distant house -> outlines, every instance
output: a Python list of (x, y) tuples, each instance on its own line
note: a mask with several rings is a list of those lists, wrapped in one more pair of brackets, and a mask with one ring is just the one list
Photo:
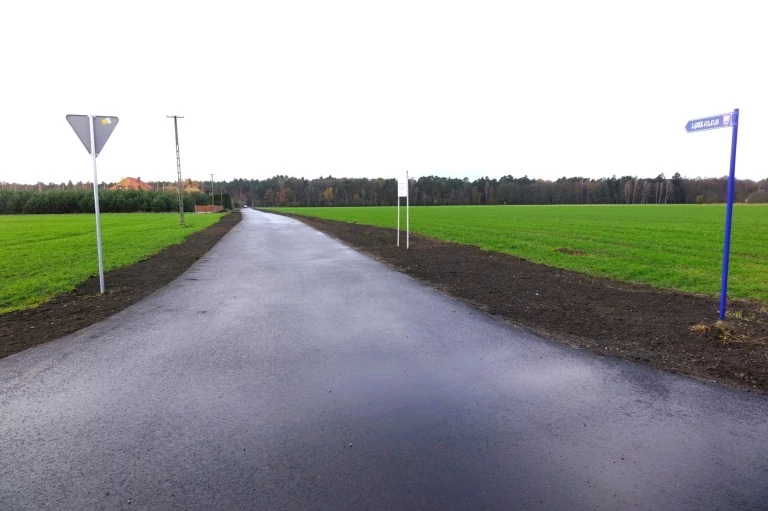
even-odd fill
[(145, 183), (138, 178), (126, 177), (116, 184), (108, 188), (111, 190), (141, 190), (148, 191), (152, 189), (151, 186)]

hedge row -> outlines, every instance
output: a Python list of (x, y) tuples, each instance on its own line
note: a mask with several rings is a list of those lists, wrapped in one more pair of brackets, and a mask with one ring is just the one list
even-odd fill
[[(57, 191), (41, 192), (0, 190), (0, 214), (49, 214), (94, 213), (93, 191)], [(119, 190), (115, 191), (103, 190), (99, 192), (99, 201), (100, 211), (106, 213), (151, 212), (174, 212), (179, 210), (178, 194), (156, 191)], [(210, 204), (210, 196), (200, 193), (184, 194), (184, 210), (191, 212), (196, 204), (203, 205)], [(224, 199), (225, 208), (230, 209), (232, 204), (229, 196), (225, 194)]]

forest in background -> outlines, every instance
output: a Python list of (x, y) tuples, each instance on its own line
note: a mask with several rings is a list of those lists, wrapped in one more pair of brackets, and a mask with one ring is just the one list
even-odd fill
[[(562, 178), (553, 181), (507, 175), (497, 179), (485, 177), (471, 181), (467, 179), (426, 176), (410, 180), (409, 199), (412, 205), (484, 205), (503, 204), (514, 205), (589, 204), (690, 204), (725, 203), (727, 196), (727, 178), (684, 178), (677, 172), (669, 179), (663, 173), (654, 178), (639, 178), (630, 176), (595, 179), (578, 177)], [(281, 206), (285, 207), (318, 206), (383, 206), (397, 204), (397, 179), (337, 178), (331, 176), (308, 179), (278, 175), (267, 179), (239, 179), (212, 182), (185, 180), (184, 190), (201, 190), (190, 195), (196, 197), (189, 203), (221, 203), (224, 197), (231, 198), (234, 206), (247, 205), (259, 207)], [(26, 199), (49, 192), (93, 191), (91, 182), (55, 183), (28, 185), (0, 182), (0, 206), (0, 212), (10, 213), (9, 207), (2, 208), (3, 200), (7, 204), (17, 193), (24, 192)], [(148, 203), (132, 197), (131, 202), (140, 203), (147, 211), (174, 210), (173, 199), (177, 192), (176, 182), (149, 182), (152, 192), (115, 191), (114, 204), (124, 203), (123, 194), (135, 193), (156, 194)], [(735, 202), (768, 203), (768, 179), (759, 181), (736, 180)], [(87, 202), (84, 193), (79, 199)], [(22, 201), (16, 196), (15, 205)], [(109, 182), (99, 186), (108, 187)]]

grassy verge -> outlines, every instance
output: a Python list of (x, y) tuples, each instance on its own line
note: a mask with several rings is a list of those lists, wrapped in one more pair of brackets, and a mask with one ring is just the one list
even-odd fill
[[(37, 305), (59, 294), (73, 289), (88, 278), (98, 274), (98, 266), (94, 215), (20, 215), (16, 216), (0, 216), (0, 309), (0, 314)], [(186, 227), (180, 227), (178, 215), (133, 213), (129, 214), (101, 214), (102, 236), (105, 271), (135, 263), (148, 257), (171, 245), (178, 244), (189, 235), (213, 224), (221, 218), (221, 214), (185, 215)]]
[[(506, 253), (544, 264), (624, 281), (648, 284), (655, 287), (711, 295), (719, 294), (722, 258), (724, 205), (671, 205), (597, 206), (469, 206), (411, 207), (411, 230), (423, 235), (442, 240), (474, 245), (486, 250)], [(768, 205), (737, 205), (734, 210), (729, 297), (768, 301)], [(335, 220), (396, 228), (396, 211), (394, 207), (367, 207), (360, 208), (274, 208), (280, 211)], [(405, 208), (401, 208), (401, 228), (405, 225)]]

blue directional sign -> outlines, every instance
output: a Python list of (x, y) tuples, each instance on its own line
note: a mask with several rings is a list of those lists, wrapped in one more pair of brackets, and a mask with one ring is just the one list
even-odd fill
[(686, 129), (688, 133), (714, 129), (732, 127), (737, 123), (733, 113), (726, 113), (718, 115), (704, 118), (690, 120), (686, 125)]

